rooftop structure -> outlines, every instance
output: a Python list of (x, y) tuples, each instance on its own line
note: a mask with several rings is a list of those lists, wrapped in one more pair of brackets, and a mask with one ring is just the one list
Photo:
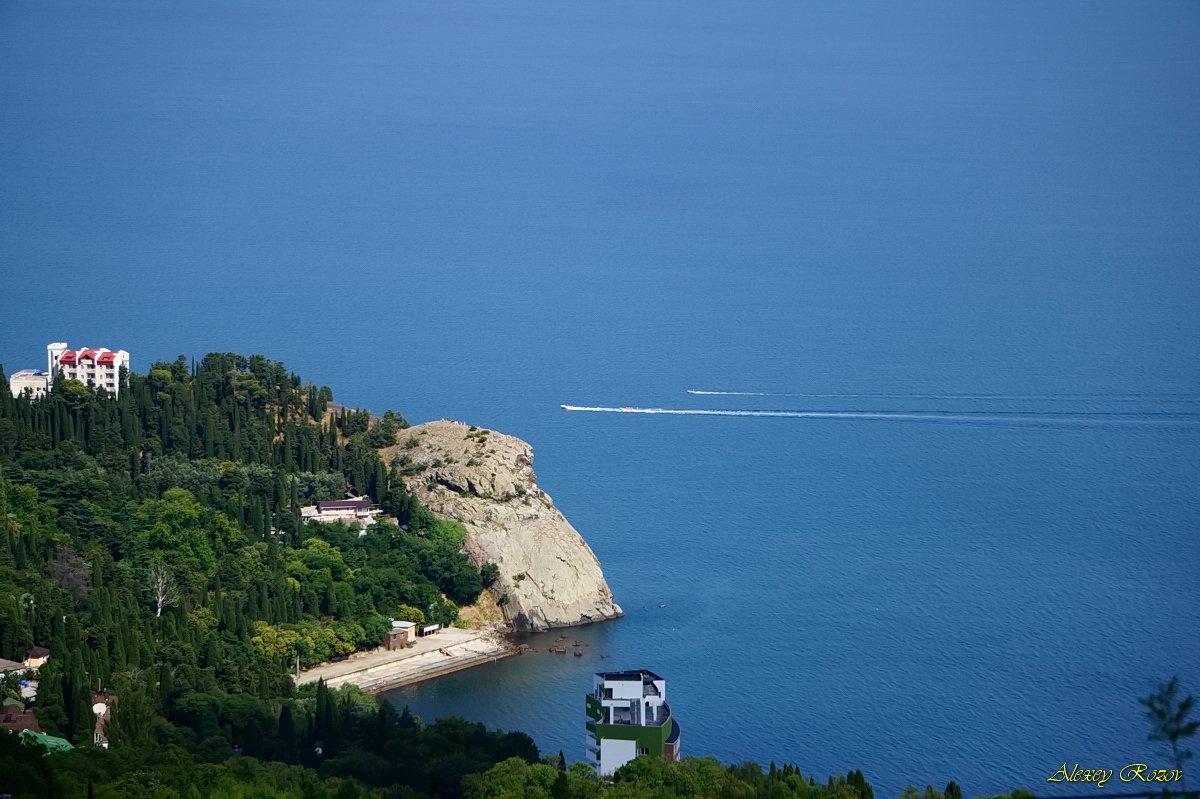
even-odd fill
[(38, 744), (50, 751), (65, 751), (75, 749), (66, 739), (53, 736), (30, 729), (21, 731), (20, 736), (21, 739), (33, 742)]
[(5, 699), (0, 710), (0, 727), (10, 732), (19, 733), (29, 730), (37, 732), (41, 731), (35, 709), (25, 707), (24, 703), (11, 699)]
[(662, 757), (669, 761), (678, 761), (680, 757), (680, 729), (667, 704), (665, 680), (649, 670), (628, 670), (624, 671), (597, 673), (594, 677), (593, 691), (585, 696), (587, 761), (602, 776), (609, 776), (623, 765), (639, 756)]
[(14, 673), (19, 674), (24, 672), (27, 668), (24, 663), (0, 658), (0, 677), (10, 673)]

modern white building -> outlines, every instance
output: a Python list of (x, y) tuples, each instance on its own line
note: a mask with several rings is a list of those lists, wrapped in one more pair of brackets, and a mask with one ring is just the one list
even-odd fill
[(626, 671), (597, 673), (594, 677), (593, 691), (585, 696), (587, 761), (602, 776), (608, 776), (638, 756), (662, 757), (669, 761), (678, 761), (680, 757), (680, 727), (672, 717), (666, 698), (665, 679), (647, 670)]
[(34, 399), (42, 398), (49, 390), (50, 382), (50, 373), (31, 369), (25, 369), (14, 373), (9, 380), (10, 391), (13, 397), (19, 397), (27, 390), (31, 391)]
[(123, 350), (113, 351), (106, 348), (86, 348), (79, 350), (70, 350), (66, 342), (57, 342), (47, 345), (48, 370), (51, 384), (60, 372), (68, 379), (76, 380), (94, 388), (103, 388), (114, 397), (119, 393), (120, 384), (119, 377), (122, 367), (128, 371), (130, 358), (129, 353)]

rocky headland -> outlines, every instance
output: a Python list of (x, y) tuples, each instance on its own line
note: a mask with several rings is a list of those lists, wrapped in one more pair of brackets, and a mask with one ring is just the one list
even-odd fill
[(519, 438), (443, 419), (400, 431), (396, 445), (381, 450), (385, 463), (402, 463), (411, 474), (405, 478), (408, 488), (436, 515), (463, 523), (468, 533), (467, 554), (479, 568), (490, 561), (499, 567), (499, 579), (480, 599), (480, 606), (497, 606), (506, 622), (517, 631), (539, 631), (606, 620), (624, 615), (612, 596), (594, 552), (536, 483), (531, 446)]

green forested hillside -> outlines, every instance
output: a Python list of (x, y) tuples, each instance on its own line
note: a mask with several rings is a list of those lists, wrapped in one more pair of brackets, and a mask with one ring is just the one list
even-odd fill
[[(280, 364), (261, 358), (214, 353), (191, 367), (184, 358), (126, 378), (116, 399), (73, 382), (59, 381), (44, 400), (0, 394), (0, 657), (21, 660), (33, 644), (51, 649), (50, 661), (40, 669), (36, 709), (41, 727), (80, 745), (93, 739), (92, 691), (117, 693), (110, 733), (115, 757), (152, 745), (174, 745), (206, 762), (219, 762), (235, 753), (309, 763), (320, 739), (326, 768), (360, 735), (383, 747), (387, 735), (361, 734), (360, 724), (379, 723), (372, 703), (319, 691), (306, 696), (294, 690), (288, 670), (380, 643), (391, 618), (452, 622), (460, 605), (475, 601), (483, 586), (480, 574), (461, 552), (464, 530), (434, 518), (407, 493), (375, 451), (407, 424), (391, 411), (378, 421), (365, 412), (333, 408), (331, 390), (304, 384)], [(299, 525), (300, 506), (349, 492), (367, 494), (405, 527), (380, 523), (366, 536), (339, 525)], [(537, 756), (527, 737), (496, 754)], [(4, 692), (16, 697), (15, 679), (8, 678)]]

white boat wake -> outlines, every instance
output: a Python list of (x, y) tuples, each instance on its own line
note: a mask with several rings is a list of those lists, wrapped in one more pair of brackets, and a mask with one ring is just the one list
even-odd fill
[(1200, 401), (1200, 394), (1172, 393), (1122, 394), (915, 394), (893, 393), (827, 393), (724, 391), (689, 389), (685, 392), (691, 395), (714, 396), (792, 397), (834, 399), (902, 399), (1004, 401), (1131, 401), (1174, 402), (1192, 403)]
[(575, 412), (622, 413), (652, 415), (679, 415), (851, 420), (884, 420), (888, 421), (1028, 423), (1082, 425), (1138, 425), (1155, 424), (1200, 425), (1200, 416), (1184, 414), (1062, 413), (1050, 412), (973, 412), (907, 411), (903, 412), (873, 411), (742, 410), (726, 409), (695, 409), (581, 406), (562, 404), (562, 409)]

